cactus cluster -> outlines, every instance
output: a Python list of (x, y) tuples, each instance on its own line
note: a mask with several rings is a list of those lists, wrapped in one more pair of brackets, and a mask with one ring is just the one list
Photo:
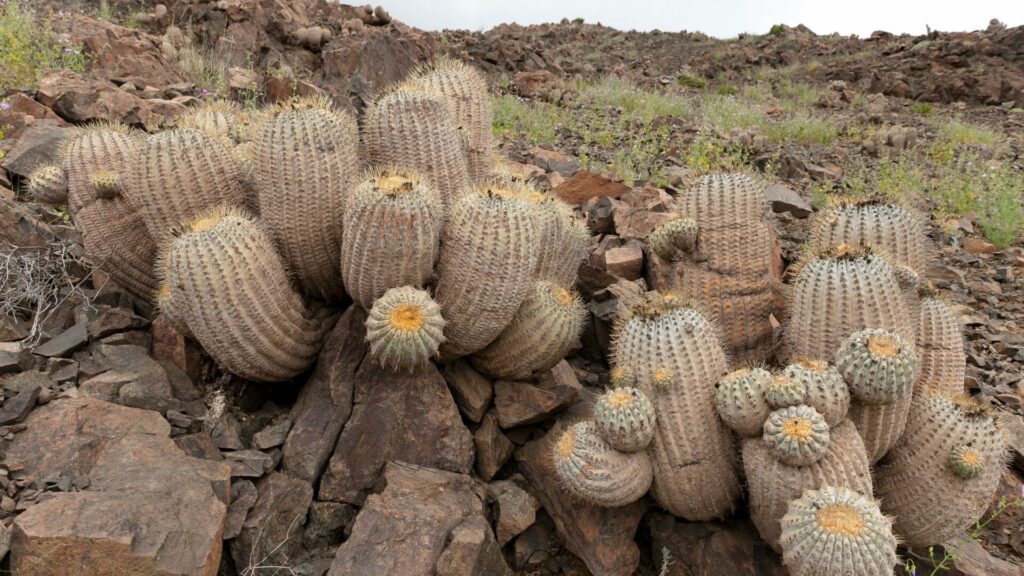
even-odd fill
[(904, 206), (864, 199), (844, 203), (826, 211), (816, 218), (811, 233), (811, 245), (819, 250), (841, 244), (847, 244), (865, 247), (890, 258), (895, 265), (904, 267), (911, 273), (925, 270), (927, 264), (926, 233), (922, 219), (910, 209)]
[(605, 507), (623, 506), (639, 499), (648, 491), (652, 481), (653, 471), (651, 461), (646, 451), (624, 452), (617, 450), (606, 440), (595, 422), (591, 420), (585, 420), (575, 424), (563, 432), (552, 447), (552, 461), (555, 472), (565, 490), (577, 498)]

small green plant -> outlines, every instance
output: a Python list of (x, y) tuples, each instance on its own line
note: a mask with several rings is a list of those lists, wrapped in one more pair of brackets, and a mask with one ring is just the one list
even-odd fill
[(942, 121), (935, 121), (934, 125), (939, 139), (950, 143), (955, 146), (980, 146), (990, 148), (994, 148), (1001, 144), (1005, 141), (1005, 137), (1000, 133), (956, 119), (950, 119)]
[(70, 69), (81, 72), (85, 70), (86, 59), (80, 47), (59, 42), (53, 31), (53, 19), (39, 15), (34, 9), (23, 6), (20, 0), (8, 0), (0, 4), (0, 94), (24, 87), (36, 85), (43, 72), (50, 69)]
[(534, 145), (554, 145), (557, 141), (557, 128), (562, 122), (561, 110), (555, 106), (541, 102), (531, 102), (512, 95), (504, 94), (492, 97), (493, 127), (495, 135), (499, 138), (522, 138)]
[(677, 84), (685, 87), (697, 89), (706, 89), (706, 81), (699, 77), (687, 73), (683, 73), (677, 77)]
[(738, 93), (738, 89), (734, 86), (730, 85), (722, 85), (717, 88), (716, 93), (723, 96), (729, 96), (734, 95)]
[(575, 24), (583, 24), (584, 22), (584, 18), (580, 17), (576, 17), (571, 21)]
[(931, 104), (922, 102), (920, 102), (912, 105), (910, 110), (916, 114), (925, 115), (931, 115), (933, 112), (933, 108)]
[(179, 69), (187, 79), (194, 83), (197, 89), (205, 90), (218, 94), (224, 94), (227, 88), (227, 71), (223, 58), (218, 58), (210, 49), (187, 46), (177, 51), (176, 62)]
[(785, 25), (781, 24), (775, 24), (770, 28), (769, 33), (771, 35), (778, 36), (784, 34), (786, 29)]

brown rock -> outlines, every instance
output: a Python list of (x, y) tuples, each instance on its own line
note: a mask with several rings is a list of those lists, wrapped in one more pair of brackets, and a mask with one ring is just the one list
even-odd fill
[(955, 541), (946, 545), (946, 549), (956, 551), (952, 564), (957, 573), (966, 576), (1024, 576), (1024, 567), (1016, 565), (1005, 560), (994, 557), (977, 541), (962, 536)]
[(95, 320), (89, 323), (87, 327), (90, 338), (97, 340), (112, 334), (129, 330), (140, 329), (146, 327), (149, 323), (146, 319), (136, 315), (130, 311), (122, 308), (111, 308), (106, 310)]
[(667, 550), (671, 559), (665, 576), (682, 576), (692, 574), (740, 574), (756, 576), (784, 576), (788, 573), (781, 565), (780, 560), (766, 543), (759, 539), (756, 532), (746, 519), (733, 519), (726, 523), (718, 522), (686, 522), (664, 513), (656, 513), (649, 516), (647, 523), (650, 530), (652, 558), (659, 569), (663, 566), (663, 550)]
[(157, 316), (153, 321), (150, 331), (152, 335), (152, 357), (159, 362), (168, 362), (173, 364), (192, 380), (198, 380), (205, 354), (197, 343), (185, 337), (175, 330), (167, 320), (161, 316)]
[(112, 83), (66, 69), (47, 72), (40, 81), (38, 95), (39, 101), (50, 107), (63, 119), (77, 123), (101, 120), (116, 121), (134, 125), (157, 126), (166, 125), (186, 110), (183, 105), (167, 101), (145, 100), (121, 90)]
[(236, 477), (251, 478), (258, 478), (269, 472), (274, 466), (273, 458), (268, 454), (258, 450), (250, 450), (240, 450), (228, 452), (224, 454), (224, 460), (231, 468), (231, 475), (234, 479)]
[(501, 431), (496, 416), (492, 413), (485, 415), (481, 424), (474, 435), (474, 442), (476, 450), (476, 469), (479, 475), (486, 481), (490, 481), (511, 457), (514, 451), (514, 446)]
[(540, 507), (540, 503), (526, 491), (513, 483), (497, 497), (494, 504), (496, 519), (496, 533), (498, 544), (502, 547), (525, 530), (536, 521), (536, 512)]
[(340, 437), (327, 469), (321, 480), (319, 499), (361, 505), (367, 491), (376, 484), (384, 464), (390, 461), (400, 461), (468, 474), (474, 460), (472, 436), (463, 423), (446, 384), (435, 366), (431, 363), (413, 374), (389, 372), (370, 362), (363, 362), (355, 375), (353, 412)]
[[(24, 205), (10, 200), (0, 198), (0, 244), (11, 244), (24, 248), (41, 247), (53, 242), (56, 238), (51, 228), (26, 209)], [(13, 327), (8, 330), (0, 330), (1, 333), (10, 331), (10, 335), (16, 336), (24, 331)]]
[(963, 240), (963, 248), (968, 252), (976, 254), (993, 254), (996, 250), (995, 246), (990, 242), (982, 238), (968, 237)]
[(553, 172), (567, 178), (579, 171), (580, 163), (578, 159), (570, 155), (553, 150), (546, 149), (538, 147), (532, 147), (525, 152), (532, 157), (534, 163), (548, 172)]
[(20, 422), (26, 418), (31, 410), (35, 407), (41, 391), (40, 385), (35, 384), (23, 388), (12, 398), (7, 398), (0, 409), (0, 426), (6, 426)]
[(255, 504), (248, 513), (239, 534), (230, 544), (231, 554), (239, 573), (244, 573), (251, 567), (262, 565), (286, 565), (301, 547), (302, 539), (302, 528), (313, 497), (313, 488), (309, 482), (275, 471), (256, 484), (258, 496)]
[(88, 55), (87, 60), (90, 72), (99, 77), (116, 80), (120, 83), (129, 82), (137, 86), (153, 86), (160, 87), (183, 82), (184, 78), (176, 65), (162, 54), (160, 38), (141, 31), (124, 27), (105, 20), (93, 19), (76, 12), (70, 29), (72, 43), (83, 47)]
[(621, 246), (607, 250), (604, 256), (605, 270), (609, 273), (627, 280), (636, 280), (640, 278), (642, 272), (644, 259), (642, 243), (634, 239)]
[(473, 516), (466, 519), (452, 531), (449, 543), (437, 561), (437, 576), (507, 576), (510, 571), (495, 540), (488, 522), (483, 517)]
[(615, 230), (619, 237), (624, 240), (641, 240), (647, 238), (653, 229), (662, 224), (671, 220), (675, 217), (672, 213), (656, 212), (638, 208), (629, 208), (623, 206), (615, 210), (614, 216)]
[(187, 434), (182, 434), (174, 437), (175, 444), (185, 453), (193, 457), (218, 461), (223, 460), (223, 456), (214, 444), (208, 432), (204, 430), (203, 431)]
[(579, 398), (576, 390), (567, 386), (558, 386), (548, 389), (543, 388), (524, 382), (497, 381), (495, 385), (495, 411), (501, 428), (506, 429), (538, 423), (567, 408)]
[(561, 97), (561, 90), (559, 81), (552, 72), (545, 70), (539, 70), (537, 71), (522, 71), (515, 74), (512, 79), (512, 84), (515, 88), (518, 94), (527, 98), (537, 98), (556, 101)]
[(611, 180), (601, 175), (584, 170), (577, 172), (563, 184), (554, 189), (554, 193), (565, 202), (579, 206), (591, 198), (603, 197), (616, 198), (632, 189), (628, 186)]
[(773, 211), (777, 213), (788, 212), (793, 216), (797, 218), (806, 218), (813, 212), (813, 208), (808, 201), (803, 198), (796, 192), (786, 186), (779, 184), (773, 184), (765, 189), (764, 194)]
[(45, 164), (59, 163), (60, 155), (60, 145), (62, 141), (78, 132), (77, 128), (64, 126), (53, 120), (40, 120), (33, 123), (14, 141), (14, 145), (3, 158), (2, 166), (9, 171), (23, 177), (28, 177), (38, 167)]
[(446, 364), (443, 369), (443, 375), (460, 410), (465, 417), (474, 422), (480, 422), (491, 403), (493, 396), (493, 387), (490, 380), (478, 372), (467, 362), (463, 360), (459, 360)]
[(237, 480), (232, 483), (231, 490), (231, 500), (227, 512), (223, 534), (223, 540), (230, 540), (237, 537), (241, 532), (245, 521), (250, 511), (257, 501), (258, 492), (253, 482), (246, 480)]

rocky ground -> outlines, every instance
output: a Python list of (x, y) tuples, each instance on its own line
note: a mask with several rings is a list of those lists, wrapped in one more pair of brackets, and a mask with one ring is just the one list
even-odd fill
[[(105, 11), (85, 0), (48, 20), (69, 49), (85, 51), (88, 67), (45, 72), (37, 85), (0, 95), (0, 263), (32, 270), (32, 299), (0, 272), (0, 291), (10, 305), (0, 317), (0, 489), (0, 548), (5, 564), (27, 574), (455, 574), (785, 574), (780, 561), (740, 512), (726, 522), (690, 523), (668, 515), (646, 500), (612, 511), (569, 500), (546, 465), (546, 438), (586, 413), (588, 403), (606, 382), (609, 328), (623, 294), (648, 284), (646, 236), (670, 212), (673, 196), (697, 174), (742, 166), (763, 174), (780, 249), (777, 274), (797, 258), (815, 213), (833, 196), (877, 190), (916, 205), (929, 219), (934, 258), (925, 275), (956, 307), (966, 329), (967, 390), (1004, 412), (1015, 447), (997, 500), (1020, 497), (1024, 478), (1024, 250), (1020, 235), (1022, 188), (1011, 189), (1011, 205), (995, 212), (977, 196), (996, 185), (952, 191), (944, 181), (967, 174), (947, 157), (975, 159), (1010, 188), (1023, 183), (1024, 29), (992, 24), (987, 31), (910, 37), (877, 33), (866, 39), (817, 35), (799, 26), (722, 42), (697, 33), (632, 33), (576, 22), (527, 27), (504, 25), (482, 34), (460, 31), (426, 34), (389, 17), (318, 0), (167, 2), (165, 10), (117, 0)], [(583, 212), (593, 233), (591, 261), (580, 270), (578, 285), (592, 315), (578, 351), (533, 383), (491, 382), (462, 362), (412, 377), (384, 372), (364, 360), (363, 311), (351, 306), (331, 332), (313, 372), (291, 384), (266, 386), (240, 380), (217, 369), (202, 350), (91, 266), (65, 211), (34, 204), (23, 195), (24, 178), (37, 166), (57, 158), (60, 142), (90, 120), (115, 120), (146, 128), (165, 124), (201, 100), (224, 97), (252, 105), (320, 92), (358, 113), (379, 89), (442, 52), (473, 62), (487, 73), (495, 90), (496, 128), (514, 168)], [(1024, 508), (1009, 508), (972, 540), (957, 544), (951, 575), (1024, 575)], [(296, 31), (319, 26), (330, 31), (315, 42)], [(928, 551), (905, 550), (920, 567), (928, 565)], [(84, 557), (100, 559), (80, 573), (76, 564)]]

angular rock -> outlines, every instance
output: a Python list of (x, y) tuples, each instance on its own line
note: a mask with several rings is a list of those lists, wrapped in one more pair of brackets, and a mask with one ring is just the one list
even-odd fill
[(120, 89), (112, 83), (65, 69), (47, 72), (40, 81), (38, 93), (39, 101), (53, 109), (62, 118), (71, 122), (82, 123), (99, 120), (116, 121), (135, 125), (158, 126), (167, 124), (185, 111), (185, 106), (174, 102), (158, 100), (145, 100)]
[(547, 419), (554, 414), (568, 407), (578, 399), (577, 390), (567, 386), (557, 386), (547, 389), (524, 382), (497, 381), (495, 385), (495, 411), (501, 428), (506, 429), (537, 423)]
[(474, 422), (480, 422), (490, 405), (494, 394), (492, 385), (490, 380), (478, 372), (465, 360), (458, 360), (445, 365), (442, 373), (460, 410), (465, 417)]
[[(23, 248), (41, 247), (49, 244), (57, 239), (51, 227), (41, 221), (20, 203), (0, 197), (0, 243), (10, 244)], [(4, 318), (0, 322), (0, 333), (5, 341), (20, 339), (27, 335), (25, 327)]]
[(963, 246), (965, 251), (976, 254), (993, 254), (996, 250), (995, 246), (990, 242), (982, 238), (970, 237), (963, 239)]
[(240, 450), (228, 452), (223, 455), (225, 460), (231, 468), (231, 476), (235, 477), (258, 478), (270, 471), (274, 465), (273, 458), (268, 454), (258, 450)]
[(120, 308), (111, 308), (104, 311), (99, 317), (88, 324), (88, 332), (90, 337), (95, 340), (98, 340), (115, 333), (144, 328), (150, 323), (146, 319), (132, 313), (131, 311)]
[(9, 171), (22, 177), (27, 177), (39, 166), (51, 163), (58, 163), (60, 158), (60, 144), (64, 139), (73, 135), (78, 129), (61, 125), (57, 122), (52, 120), (43, 120), (34, 122), (23, 132), (3, 159), (2, 166)]
[(476, 450), (476, 469), (479, 475), (486, 481), (490, 481), (512, 456), (515, 448), (513, 444), (501, 431), (497, 417), (492, 413), (485, 415), (481, 424), (474, 435), (474, 442)]
[(230, 544), (231, 554), (239, 573), (245, 573), (251, 566), (266, 565), (287, 565), (301, 547), (302, 541), (302, 529), (313, 495), (313, 488), (309, 482), (275, 471), (257, 483), (258, 496), (255, 504), (249, 512), (239, 534)]
[(174, 398), (168, 374), (161, 365), (150, 356), (147, 348), (136, 345), (118, 345), (101, 342), (91, 347), (93, 357), (99, 365), (110, 370), (135, 374), (139, 377), (134, 381), (127, 383), (118, 390), (118, 402), (128, 406), (164, 412), (169, 408), (176, 407), (177, 403)]
[(510, 571), (495, 540), (488, 522), (483, 517), (473, 516), (466, 519), (452, 531), (449, 543), (437, 561), (437, 576), (475, 576), (479, 575), (498, 576), (507, 576)]
[(121, 83), (129, 82), (139, 87), (148, 86), (162, 87), (183, 82), (184, 78), (176, 65), (161, 52), (161, 38), (141, 31), (121, 26), (105, 20), (93, 19), (79, 13), (74, 16), (71, 28), (72, 42), (83, 47), (88, 55), (89, 70), (100, 77), (114, 79)]
[(248, 480), (237, 480), (232, 483), (230, 505), (228, 506), (223, 535), (223, 540), (230, 540), (237, 537), (241, 532), (243, 525), (248, 514), (257, 501), (258, 493), (254, 483)]
[(214, 445), (218, 448), (226, 450), (239, 450), (243, 448), (241, 437), (241, 426), (236, 417), (231, 414), (225, 414), (215, 422), (211, 431), (211, 438)]
[(536, 512), (540, 507), (540, 503), (525, 490), (513, 484), (498, 496), (494, 504), (496, 519), (496, 535), (499, 546), (502, 547), (525, 530), (536, 521)]
[(27, 350), (23, 350), (20, 343), (14, 343), (0, 342), (0, 375), (25, 371), (29, 369), (35, 364), (31, 353)]
[(657, 212), (639, 208), (619, 207), (614, 213), (615, 232), (624, 240), (641, 240), (647, 238), (656, 227), (675, 218), (673, 214), (665, 212)]
[(579, 171), (580, 163), (578, 159), (572, 156), (554, 150), (550, 150), (538, 147), (533, 147), (526, 151), (532, 158), (534, 163), (549, 172), (555, 172), (566, 178), (570, 178), (574, 174)]
[(6, 399), (0, 409), (0, 426), (4, 426), (20, 422), (24, 419), (35, 406), (42, 388), (38, 385), (32, 385), (24, 388), (14, 397)]
[(554, 97), (560, 94), (559, 84), (555, 76), (552, 72), (545, 70), (538, 70), (534, 71), (521, 71), (516, 73), (512, 79), (512, 84), (516, 89), (517, 93), (522, 96), (528, 98), (541, 98), (558, 101), (558, 97)]
[(773, 211), (777, 213), (788, 212), (793, 216), (797, 218), (806, 218), (813, 212), (813, 208), (810, 203), (793, 190), (781, 184), (773, 184), (765, 189), (764, 194)]
[(34, 354), (46, 357), (65, 357), (86, 345), (88, 341), (88, 336), (87, 325), (84, 323), (78, 323), (44, 343), (35, 347), (33, 351)]
[(116, 370), (110, 370), (84, 380), (80, 386), (80, 391), (83, 395), (108, 402), (118, 402), (120, 390), (125, 386), (131, 383), (137, 383), (139, 379), (138, 373), (130, 372), (123, 372)]
[(268, 425), (257, 433), (253, 435), (253, 446), (259, 450), (265, 450), (279, 446), (283, 444), (291, 427), (291, 423), (287, 418), (283, 418)]
[(304, 530), (304, 544), (307, 549), (324, 548), (333, 548), (342, 542), (356, 517), (357, 509), (352, 505), (340, 503), (314, 501), (310, 507), (307, 523)]
[(656, 568), (662, 569), (664, 555), (663, 550), (667, 550), (671, 560), (664, 574), (668, 576), (681, 576), (693, 574), (741, 574), (755, 576), (784, 576), (788, 573), (782, 566), (780, 560), (766, 543), (761, 540), (748, 520), (737, 518), (725, 522), (686, 522), (663, 512), (650, 514), (647, 521), (651, 536), (651, 552)]
[(596, 173), (583, 170), (577, 172), (565, 182), (553, 190), (554, 194), (569, 204), (580, 205), (592, 198), (603, 197), (616, 198), (631, 190), (629, 186), (609, 179)]
[(609, 273), (627, 280), (636, 280), (640, 278), (642, 271), (644, 258), (642, 245), (639, 241), (633, 240), (621, 246), (607, 250), (604, 256), (605, 270)]
[(193, 457), (218, 461), (223, 460), (223, 456), (213, 443), (208, 432), (204, 430), (189, 434), (182, 434), (174, 437), (175, 444), (185, 453)]

